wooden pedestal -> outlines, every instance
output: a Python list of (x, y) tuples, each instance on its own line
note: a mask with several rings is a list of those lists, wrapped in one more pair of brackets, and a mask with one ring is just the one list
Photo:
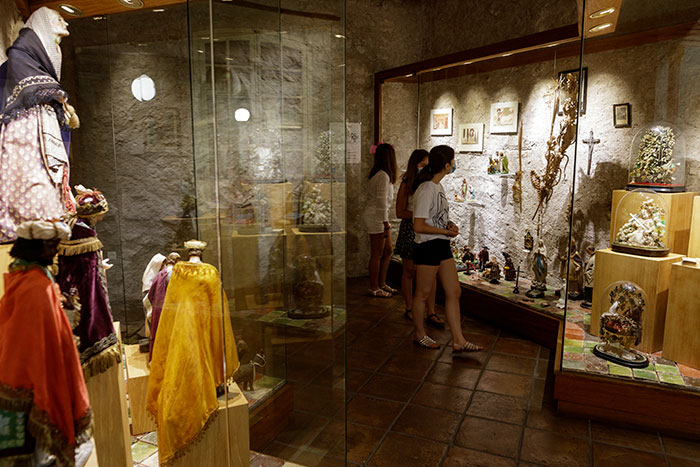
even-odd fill
[[(171, 462), (172, 466), (188, 467), (193, 466), (222, 467), (248, 467), (250, 463), (249, 422), (248, 403), (237, 385), (234, 383), (228, 387), (238, 393), (237, 397), (227, 401), (219, 400), (219, 413), (203, 434), (202, 438), (188, 449), (183, 456)], [(227, 447), (230, 446), (230, 456)]]
[(658, 258), (633, 255), (615, 252), (609, 249), (605, 249), (596, 251), (596, 259), (594, 279), (593, 306), (591, 312), (591, 319), (590, 332), (594, 335), (599, 335), (600, 315), (610, 307), (609, 299), (605, 296), (608, 286), (618, 281), (630, 281), (641, 287), (647, 295), (647, 305), (642, 317), (642, 341), (636, 348), (645, 352), (655, 352), (662, 349), (669, 286), (672, 264), (681, 260), (682, 255), (674, 254)]
[(127, 391), (129, 398), (129, 403), (131, 419), (131, 434), (136, 435), (151, 432), (156, 430), (156, 424), (152, 417), (150, 417), (146, 409), (148, 384), (150, 371), (148, 365), (148, 353), (139, 353), (139, 344), (125, 346), (124, 351), (127, 373)]
[[(91, 377), (87, 382), (87, 388), (94, 417), (93, 422), (94, 429), (93, 434), (97, 457), (100, 467), (123, 467), (132, 465), (131, 440), (126, 402), (125, 384), (122, 364), (116, 364), (101, 374)], [(120, 328), (119, 323), (114, 323), (116, 334), (120, 339)], [(121, 339), (118, 343), (121, 347)]]
[[(699, 194), (694, 192), (687, 192), (685, 193), (658, 193), (663, 199), (666, 204), (667, 214), (668, 244), (671, 252), (683, 255), (688, 254), (688, 247), (690, 238), (691, 222), (691, 213), (693, 209), (693, 199)], [(625, 194), (630, 192), (626, 190), (614, 190), (612, 200), (610, 239), (611, 245), (617, 233), (615, 230), (615, 218), (619, 202)]]
[(8, 252), (12, 249), (12, 244), (4, 244), (0, 246), (0, 299), (4, 294), (4, 273), (8, 272), (9, 265), (12, 263), (12, 259)]
[(693, 203), (692, 218), (691, 225), (689, 246), (687, 256), (696, 258), (700, 257), (700, 196), (696, 196)]
[(694, 368), (700, 368), (700, 265), (687, 265), (676, 263), (672, 267), (669, 291), (669, 297), (665, 325), (663, 353), (663, 357)]

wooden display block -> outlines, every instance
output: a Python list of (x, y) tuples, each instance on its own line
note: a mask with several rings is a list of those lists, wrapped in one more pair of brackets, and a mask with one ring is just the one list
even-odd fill
[(669, 297), (665, 323), (663, 357), (694, 368), (700, 368), (700, 266), (675, 263), (672, 267), (669, 291)]
[(9, 265), (11, 264), (13, 260), (9, 253), (12, 247), (12, 244), (4, 244), (0, 246), (0, 299), (4, 294), (4, 273), (8, 272)]
[(126, 362), (127, 378), (127, 391), (129, 398), (129, 403), (131, 419), (131, 434), (136, 435), (150, 432), (156, 430), (156, 423), (146, 410), (147, 401), (148, 383), (150, 372), (148, 364), (148, 353), (139, 353), (139, 345), (128, 345), (124, 347), (124, 353)]
[[(97, 457), (100, 467), (123, 467), (132, 465), (131, 439), (126, 401), (125, 381), (122, 364), (117, 364), (100, 374), (89, 379), (86, 384), (90, 399), (90, 403), (93, 414), (93, 435)], [(115, 331), (118, 337), (119, 347), (121, 344), (119, 323), (115, 322)]]
[(662, 349), (668, 296), (672, 264), (681, 261), (682, 255), (672, 253), (665, 257), (647, 257), (616, 252), (609, 249), (604, 249), (596, 251), (596, 260), (594, 277), (593, 306), (591, 312), (591, 318), (590, 333), (598, 337), (600, 317), (603, 312), (607, 310), (607, 302), (604, 296), (609, 285), (619, 281), (630, 281), (641, 287), (647, 295), (647, 305), (642, 317), (642, 341), (636, 348), (645, 352), (655, 352)]
[[(668, 246), (671, 252), (687, 256), (690, 237), (691, 225), (691, 214), (693, 210), (693, 199), (699, 194), (695, 192), (687, 192), (683, 193), (658, 193), (663, 199), (666, 204), (667, 214)], [(619, 202), (625, 194), (630, 192), (626, 190), (613, 190), (610, 235), (610, 243), (611, 245), (616, 235), (615, 226), (615, 217)]]
[(692, 218), (691, 224), (689, 246), (687, 256), (696, 258), (700, 257), (700, 196), (696, 196), (693, 203)]
[[(182, 456), (172, 461), (169, 465), (184, 467), (196, 466), (219, 467), (248, 467), (250, 463), (249, 418), (248, 403), (237, 384), (233, 383), (229, 387), (229, 391), (233, 390), (239, 395), (226, 401), (220, 399), (218, 413), (198, 442), (190, 446)], [(227, 447), (230, 446), (230, 459)]]

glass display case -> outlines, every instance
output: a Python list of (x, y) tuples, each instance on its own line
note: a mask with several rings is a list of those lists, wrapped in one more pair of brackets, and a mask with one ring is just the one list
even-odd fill
[(685, 191), (686, 169), (686, 150), (685, 139), (680, 129), (672, 124), (661, 122), (646, 125), (637, 131), (630, 148), (629, 179), (626, 189), (647, 188), (662, 192), (673, 193)]
[(664, 199), (658, 194), (650, 190), (637, 189), (625, 194), (620, 200), (614, 212), (615, 217), (613, 224), (614, 239), (612, 243), (612, 251), (650, 256), (666, 256), (670, 251), (668, 245), (667, 208)]

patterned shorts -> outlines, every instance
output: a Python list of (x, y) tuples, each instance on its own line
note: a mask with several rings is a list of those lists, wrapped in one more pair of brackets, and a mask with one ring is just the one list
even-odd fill
[(394, 251), (403, 259), (413, 259), (413, 248), (415, 236), (412, 219), (402, 219), (400, 225), (399, 232)]

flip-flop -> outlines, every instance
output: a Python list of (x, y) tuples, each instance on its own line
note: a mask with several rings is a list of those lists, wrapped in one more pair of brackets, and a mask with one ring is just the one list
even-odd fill
[(417, 346), (428, 349), (435, 350), (440, 348), (439, 344), (427, 335), (426, 335), (419, 339), (414, 339), (413, 341)]
[(392, 294), (397, 294), (398, 292), (398, 290), (393, 288), (386, 284), (380, 287), (380, 288), (385, 291)]
[(453, 346), (452, 353), (453, 356), (457, 356), (464, 355), (468, 353), (484, 350), (481, 346), (474, 344), (470, 342), (466, 342), (466, 344), (460, 348), (456, 349)]
[(374, 297), (385, 298), (391, 298), (392, 294), (380, 288), (380, 289), (373, 290), (369, 289), (369, 294)]

